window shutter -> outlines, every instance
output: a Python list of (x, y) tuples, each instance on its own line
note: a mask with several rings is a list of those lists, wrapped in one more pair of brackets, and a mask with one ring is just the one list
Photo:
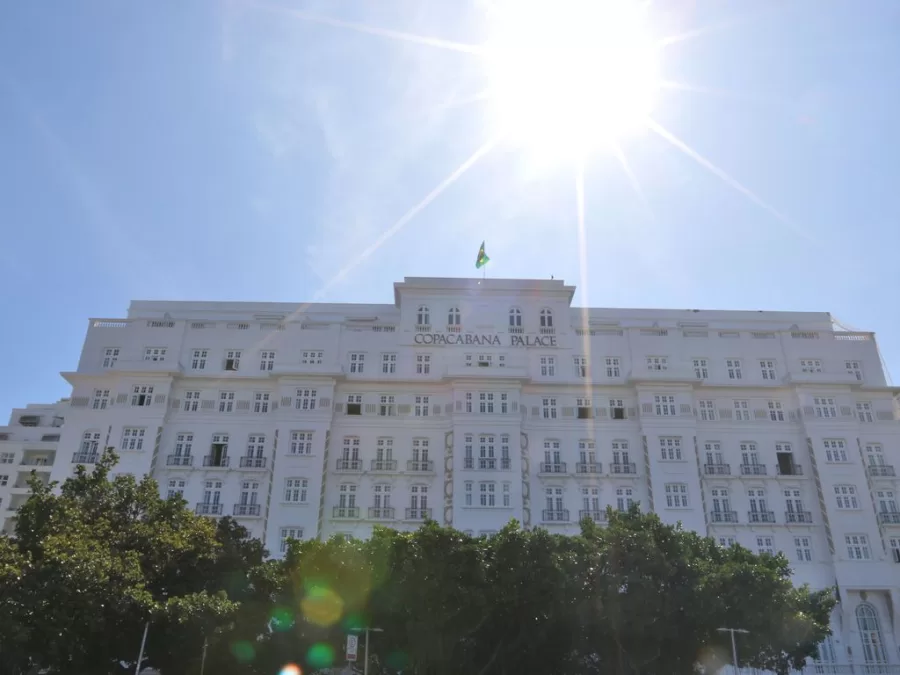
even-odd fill
[(790, 410), (788, 414), (790, 420), (792, 421), (796, 421), (798, 417), (797, 411), (793, 410)]
[(876, 419), (883, 421), (894, 421), (894, 416), (891, 411), (876, 411)]
[(201, 409), (206, 410), (213, 410), (215, 407), (215, 401), (211, 400), (201, 400)]
[(154, 405), (164, 405), (167, 397), (166, 394), (156, 394), (154, 397)]
[(446, 403), (444, 408), (445, 412), (445, 414), (450, 415), (453, 411), (453, 404), (451, 403)]
[(562, 415), (562, 417), (574, 417), (574, 407), (562, 407), (561, 411)]
[(757, 420), (763, 420), (767, 419), (767, 414), (766, 410), (762, 409), (754, 409), (754, 418)]
[(375, 414), (377, 411), (377, 407), (375, 404), (367, 403), (364, 407), (365, 413), (370, 414)]
[(70, 407), (86, 407), (89, 402), (89, 397), (82, 396), (78, 397), (72, 397), (70, 401)]
[(720, 418), (724, 420), (728, 420), (733, 419), (733, 409), (724, 408), (719, 410), (719, 414)]
[(292, 398), (289, 396), (283, 396), (281, 400), (281, 405), (286, 407), (290, 407), (292, 402)]
[(327, 397), (323, 397), (319, 399), (318, 407), (321, 408), (326, 408), (331, 407), (331, 399)]
[(636, 409), (633, 407), (628, 407), (626, 410), (626, 418), (634, 418), (636, 415)]
[(512, 401), (510, 406), (510, 410), (514, 413), (518, 411), (518, 402), (516, 401)]
[(250, 411), (250, 401), (246, 400), (238, 400), (236, 403), (236, 411)]
[(273, 411), (278, 410), (279, 406), (279, 405), (278, 401), (273, 401), (271, 405), (271, 408)]
[(607, 409), (602, 407), (597, 407), (599, 408), (595, 408), (595, 416), (599, 418), (606, 418), (608, 414), (608, 413)]
[(398, 415), (409, 415), (412, 410), (412, 406), (409, 404), (398, 404)]
[(803, 409), (803, 414), (806, 416), (810, 416), (811, 418), (814, 414), (814, 408), (811, 406), (804, 406)]
[(180, 399), (176, 398), (174, 398), (170, 400), (170, 407), (173, 409), (178, 409), (180, 406)]
[(344, 409), (344, 403), (338, 402), (336, 402), (333, 407), (335, 413), (343, 413)]
[(848, 417), (852, 417), (854, 415), (850, 406), (841, 406), (840, 408), (840, 412), (842, 416)]
[(456, 410), (457, 412), (461, 412), (463, 408), (463, 406), (462, 401), (458, 400), (455, 402)]
[(680, 404), (680, 413), (683, 415), (693, 415), (693, 411), (691, 405), (689, 404)]
[(648, 415), (653, 413), (653, 407), (651, 403), (641, 403), (641, 411), (642, 415)]
[(117, 395), (116, 402), (118, 404), (123, 404), (127, 403), (128, 399), (128, 394), (121, 393)]
[(439, 416), (441, 413), (441, 408), (439, 404), (435, 404), (432, 408), (432, 414), (435, 416)]
[(532, 409), (532, 413), (531, 413), (533, 417), (538, 417), (540, 414), (540, 408), (537, 406), (533, 406)]

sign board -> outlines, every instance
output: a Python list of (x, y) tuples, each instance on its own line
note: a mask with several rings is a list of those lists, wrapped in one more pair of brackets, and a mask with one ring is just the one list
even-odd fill
[(347, 635), (346, 652), (346, 657), (347, 661), (353, 662), (357, 660), (358, 644), (358, 635)]
[[(457, 334), (427, 333), (415, 333), (413, 337), (415, 344), (424, 345), (439, 345), (492, 346), (499, 347), (504, 346), (498, 334), (479, 334), (461, 333)], [(545, 348), (558, 346), (556, 337), (551, 335), (528, 336), (522, 335), (509, 335), (508, 347), (520, 347), (525, 348), (536, 347)]]

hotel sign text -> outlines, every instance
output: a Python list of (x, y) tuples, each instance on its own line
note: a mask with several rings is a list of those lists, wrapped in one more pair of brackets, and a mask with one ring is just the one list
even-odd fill
[[(424, 345), (445, 345), (486, 346), (500, 347), (505, 346), (497, 334), (473, 334), (414, 333), (414, 343)], [(506, 346), (513, 347), (557, 347), (556, 336), (539, 336), (509, 335)]]

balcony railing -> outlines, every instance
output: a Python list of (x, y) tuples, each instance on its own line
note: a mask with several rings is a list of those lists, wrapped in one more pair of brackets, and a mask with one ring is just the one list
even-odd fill
[(478, 470), (495, 470), (497, 467), (497, 462), (495, 458), (478, 458)]
[(222, 515), (223, 505), (220, 503), (210, 503), (202, 502), (195, 505), (195, 513), (199, 515)]
[(333, 509), (333, 518), (352, 519), (359, 518), (360, 512), (359, 507), (353, 506), (335, 506)]
[(362, 460), (356, 459), (338, 459), (336, 462), (336, 471), (347, 471), (358, 472), (362, 470)]
[(748, 511), (748, 523), (775, 523), (774, 511)]
[(891, 465), (868, 465), (867, 467), (868, 474), (872, 477), (893, 477), (896, 475), (894, 467)]
[(406, 508), (405, 520), (422, 521), (431, 518), (432, 508)]
[(567, 471), (567, 466), (565, 462), (551, 463), (547, 463), (545, 462), (540, 464), (540, 473), (545, 474), (565, 474)]
[(434, 472), (434, 463), (430, 460), (409, 460), (407, 463), (407, 470), (411, 472)]
[(240, 468), (253, 468), (262, 469), (266, 467), (266, 457), (258, 457), (242, 456), (240, 459)]
[(888, 512), (884, 511), (878, 513), (878, 518), (880, 523), (885, 524), (900, 524), (900, 512)]
[(99, 457), (99, 453), (81, 452), (77, 452), (73, 454), (72, 463), (79, 464), (94, 464), (98, 461)]
[(560, 510), (543, 510), (542, 515), (543, 522), (568, 522), (570, 519), (569, 510), (565, 509)]
[(54, 459), (49, 458), (45, 457), (24, 457), (19, 465), (26, 466), (45, 466), (49, 467), (53, 465)]
[(233, 516), (250, 516), (255, 517), (260, 515), (260, 504), (235, 504), (233, 508)]
[(784, 467), (778, 466), (777, 471), (778, 475), (787, 476), (796, 476), (803, 475), (802, 465), (798, 464), (795, 464), (790, 466)]
[(900, 665), (878, 664), (841, 664), (816, 663), (804, 666), (801, 671), (790, 671), (799, 675), (900, 675)]
[(765, 465), (759, 464), (740, 464), (741, 475), (766, 475), (767, 473)]
[(225, 468), (229, 466), (230, 462), (230, 457), (226, 456), (220, 456), (208, 455), (203, 457), (203, 467), (212, 467)]
[(376, 459), (371, 461), (370, 470), (373, 471), (397, 471), (397, 460), (382, 460)]
[(582, 463), (576, 463), (576, 473), (581, 474), (598, 474), (602, 473), (602, 467), (601, 463)]
[(636, 463), (614, 463), (610, 465), (610, 469), (612, 474), (629, 474), (633, 475), (636, 474)]
[(785, 522), (788, 524), (811, 524), (812, 522), (811, 512), (807, 511), (785, 511)]
[(368, 507), (368, 518), (374, 520), (395, 520), (395, 509), (392, 507)]
[(168, 466), (192, 466), (193, 462), (193, 455), (176, 455), (172, 454), (167, 456), (167, 462), (166, 462)]
[(737, 512), (735, 511), (712, 511), (710, 514), (710, 520), (714, 523), (738, 523)]
[(707, 475), (731, 475), (731, 468), (729, 464), (720, 463), (704, 464), (704, 473)]
[(579, 520), (583, 520), (584, 518), (588, 518), (597, 523), (603, 522), (607, 522), (607, 514), (605, 510), (579, 510)]
[(540, 327), (539, 330), (539, 334), (542, 335), (555, 335), (555, 328), (553, 327)]

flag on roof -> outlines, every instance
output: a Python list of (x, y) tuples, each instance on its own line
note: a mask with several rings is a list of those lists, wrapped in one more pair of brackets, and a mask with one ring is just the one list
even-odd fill
[(490, 260), (485, 251), (485, 244), (483, 240), (478, 253), (475, 264), (476, 269), (480, 269), (490, 261)]

